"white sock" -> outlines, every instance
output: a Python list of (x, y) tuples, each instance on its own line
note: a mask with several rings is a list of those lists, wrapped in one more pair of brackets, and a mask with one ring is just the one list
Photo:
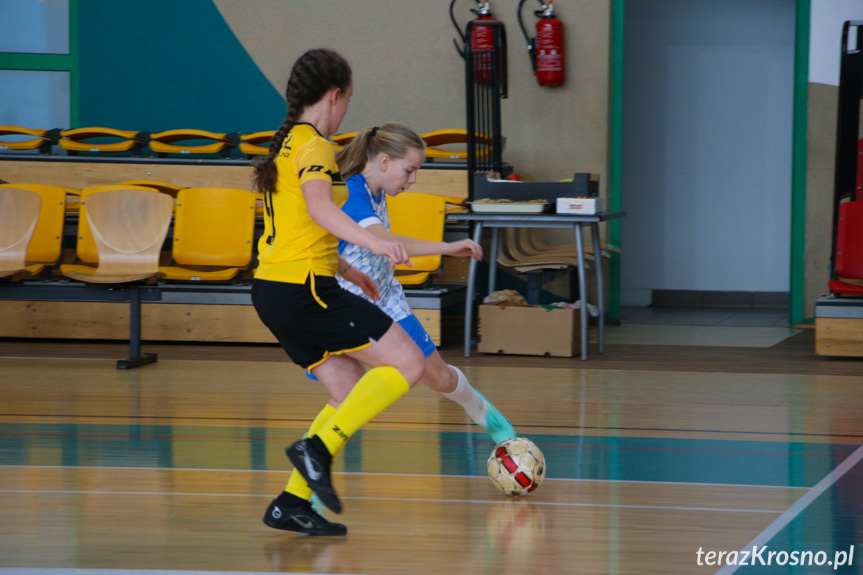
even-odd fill
[(458, 376), (458, 382), (455, 390), (448, 393), (442, 393), (442, 395), (462, 406), (471, 418), (479, 425), (485, 428), (486, 424), (488, 409), (485, 402), (471, 385), (462, 371), (458, 368), (448, 364), (448, 368), (454, 370)]

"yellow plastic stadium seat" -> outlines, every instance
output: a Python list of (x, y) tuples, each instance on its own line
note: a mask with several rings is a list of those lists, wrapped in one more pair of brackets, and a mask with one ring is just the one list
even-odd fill
[[(276, 131), (263, 131), (240, 136), (239, 150), (249, 158), (255, 156), (268, 155), (270, 143)], [(334, 151), (343, 150), (343, 145), (331, 141)], [(338, 138), (343, 138), (349, 136), (348, 141), (358, 133), (354, 133), (337, 136), (333, 136), (333, 139)]]
[(119, 183), (122, 185), (126, 185), (141, 186), (155, 189), (160, 192), (170, 195), (172, 197), (176, 197), (179, 191), (186, 188), (186, 186), (180, 186), (167, 182), (155, 180), (130, 180)]
[(467, 151), (459, 150), (458, 151), (439, 148), (441, 146), (451, 144), (457, 144), (466, 145), (467, 141), (467, 130), (463, 129), (446, 129), (420, 134), (427, 146), (426, 151), (426, 158), (457, 159), (467, 159)]
[(189, 188), (180, 191), (177, 197), (176, 216), (173, 235), (172, 262), (178, 264), (158, 268), (163, 279), (183, 281), (230, 281), (250, 265), (252, 257), (256, 204), (256, 195), (250, 191), (226, 188)]
[[(127, 188), (92, 192), (86, 188), (82, 194), (81, 218), (86, 220), (93, 243), (96, 247), (97, 268), (81, 265), (63, 265), (60, 269), (64, 276), (91, 283), (121, 283), (144, 280), (156, 276), (158, 272), (159, 256), (171, 222), (174, 198), (145, 188), (133, 189)], [(79, 235), (79, 258), (82, 237)]]
[(467, 130), (463, 129), (444, 129), (420, 134), (421, 138), (430, 146), (437, 146), (456, 143), (465, 144), (467, 141)]
[(341, 134), (332, 135), (330, 139), (334, 143), (339, 146), (343, 146), (347, 144), (355, 138), (359, 133), (358, 131)]
[(103, 186), (95, 186), (84, 188), (81, 192), (79, 206), (79, 215), (77, 233), (76, 255), (77, 259), (84, 263), (95, 264), (98, 262), (98, 250), (89, 227), (89, 221), (86, 215), (86, 202), (88, 197), (94, 194), (124, 190), (141, 190), (156, 194), (160, 192), (156, 190), (148, 187), (128, 185), (107, 185)]
[[(101, 127), (89, 127), (61, 131), (62, 138), (59, 143), (62, 148), (73, 153), (82, 152), (97, 152), (101, 153), (116, 152), (139, 151), (145, 140), (138, 131), (127, 131)], [(94, 143), (86, 141), (95, 138), (108, 138), (121, 140), (108, 143)]]
[[(391, 233), (431, 241), (443, 241), (444, 226), (447, 198), (443, 196), (418, 193), (404, 192), (394, 197), (387, 196), (387, 205), (390, 216)], [(396, 266), (396, 278), (404, 285), (416, 286), (426, 284), (441, 265), (441, 255), (417, 256), (411, 258), (412, 267)]]
[[(0, 184), (0, 194), (5, 189), (19, 189), (38, 194), (41, 198), (41, 203), (35, 228), (26, 250), (26, 261), (30, 263), (14, 273), (26, 276), (37, 275), (47, 267), (55, 265), (59, 262), (62, 252), (62, 239), (64, 222), (66, 198), (70, 188), (37, 184)], [(0, 265), (3, 269), (8, 269), (6, 265)], [(6, 226), (0, 223), (0, 229)]]
[(426, 158), (437, 159), (457, 159), (462, 160), (467, 159), (467, 151), (456, 151), (439, 149), (427, 146), (426, 149)]
[(0, 136), (34, 136), (34, 138), (20, 141), (12, 141), (0, 140), (0, 151), (7, 150), (39, 150), (41, 154), (50, 152), (52, 144), (57, 144), (60, 134), (60, 129), (54, 129), (49, 130), (33, 129), (9, 125), (0, 125)]
[(466, 196), (462, 198), (454, 197), (447, 197), (446, 202), (448, 205), (446, 209), (447, 213), (458, 212), (464, 211), (466, 207), (465, 205), (467, 200)]
[(269, 144), (275, 134), (275, 130), (271, 131), (264, 131), (248, 134), (240, 135), (240, 151), (248, 156), (267, 155), (269, 151)]
[(42, 199), (39, 194), (26, 190), (6, 187), (0, 189), (0, 277), (12, 276), (26, 267), (26, 254), (38, 221)]
[[(234, 146), (234, 141), (225, 134), (193, 129), (176, 129), (157, 133), (150, 136), (149, 147), (161, 157), (170, 154), (218, 154), (226, 155), (230, 148)], [(208, 144), (192, 145), (184, 144), (179, 146), (174, 142), (184, 142), (193, 140), (200, 140), (213, 142)]]
[(257, 218), (261, 218), (265, 216), (264, 194), (257, 192), (253, 192), (256, 202), (256, 207), (255, 214)]
[[(451, 150), (440, 148), (440, 146), (455, 144), (467, 146), (467, 130), (463, 129), (445, 129), (426, 133), (420, 135), (427, 145), (426, 152), (426, 157), (436, 159), (467, 159), (468, 154), (466, 150)], [(489, 135), (477, 133), (477, 143), (483, 145), (492, 145), (492, 140)]]
[(80, 200), (81, 190), (76, 188), (62, 188), (66, 190), (66, 204), (65, 209), (66, 213), (73, 213), (77, 214), (79, 212), (80, 204)]

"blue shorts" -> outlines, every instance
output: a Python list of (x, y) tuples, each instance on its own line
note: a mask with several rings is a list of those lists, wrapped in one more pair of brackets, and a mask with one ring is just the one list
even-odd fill
[[(428, 357), (437, 350), (435, 345), (423, 327), (421, 323), (414, 313), (396, 323), (402, 327), (418, 346), (424, 354), (424, 357)], [(316, 381), (319, 380), (311, 373), (306, 371), (307, 377)]]

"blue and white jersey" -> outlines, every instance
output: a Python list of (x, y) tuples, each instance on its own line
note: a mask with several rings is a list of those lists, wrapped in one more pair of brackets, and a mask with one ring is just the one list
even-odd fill
[[(388, 257), (375, 255), (368, 249), (340, 240), (339, 245), (339, 253), (351, 266), (369, 275), (378, 287), (382, 299), (374, 303), (397, 322), (412, 314), (401, 285), (396, 279)], [(357, 174), (347, 180), (349, 197), (341, 209), (362, 227), (366, 228), (380, 223), (390, 232), (390, 225), (385, 193), (381, 192), (376, 196), (371, 190), (362, 174)], [(360, 288), (354, 284), (338, 277), (339, 284), (345, 289), (368, 300)]]

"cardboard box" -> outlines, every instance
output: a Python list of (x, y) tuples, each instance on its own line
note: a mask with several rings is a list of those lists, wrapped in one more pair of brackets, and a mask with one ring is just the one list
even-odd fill
[(556, 213), (561, 214), (571, 214), (592, 215), (601, 214), (604, 210), (604, 198), (590, 198), (586, 197), (566, 198), (557, 198), (556, 205)]
[(550, 309), (540, 306), (520, 307), (516, 306), (479, 305), (479, 332), (480, 336), (478, 351), (484, 353), (571, 357), (580, 354), (580, 310), (554, 308)]

